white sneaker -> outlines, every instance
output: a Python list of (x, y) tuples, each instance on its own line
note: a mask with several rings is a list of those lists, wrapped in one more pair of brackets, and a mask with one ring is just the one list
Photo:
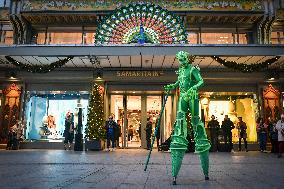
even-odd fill
[(236, 152), (232, 149), (231, 152), (232, 153)]
[(111, 150), (113, 153), (114, 149), (114, 148), (112, 148)]

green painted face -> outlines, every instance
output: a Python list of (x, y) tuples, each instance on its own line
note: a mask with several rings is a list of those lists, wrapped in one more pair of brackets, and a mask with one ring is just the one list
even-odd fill
[(181, 65), (184, 66), (189, 63), (188, 57), (189, 53), (188, 52), (180, 51), (176, 54), (176, 57)]

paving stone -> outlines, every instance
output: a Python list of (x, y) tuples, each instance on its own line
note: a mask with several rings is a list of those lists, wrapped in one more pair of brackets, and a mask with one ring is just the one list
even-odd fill
[(148, 151), (136, 149), (120, 149), (113, 152), (80, 152), (57, 150), (24, 150), (12, 151), (0, 150), (0, 189), (7, 189), (86, 189), (90, 188), (115, 189), (126, 189), (131, 188), (140, 189), (179, 189), (188, 188), (205, 189), (209, 188), (226, 189), (243, 189), (247, 188), (254, 189), (282, 189), (284, 184), (284, 158), (278, 159), (274, 154), (255, 152), (217, 153), (210, 153), (210, 181), (205, 181), (202, 173), (198, 155), (191, 153), (186, 154), (178, 177), (176, 186), (172, 185), (170, 153), (153, 151), (147, 170), (148, 171), (144, 171), (146, 157)]

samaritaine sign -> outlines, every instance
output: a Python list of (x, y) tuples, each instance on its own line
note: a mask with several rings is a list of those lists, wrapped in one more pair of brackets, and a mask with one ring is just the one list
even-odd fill
[(163, 75), (164, 73), (161, 71), (117, 71), (116, 74), (117, 77), (159, 77)]

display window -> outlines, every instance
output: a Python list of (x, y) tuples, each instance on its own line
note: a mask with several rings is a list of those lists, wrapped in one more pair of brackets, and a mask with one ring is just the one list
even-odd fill
[[(256, 120), (259, 114), (258, 107), (257, 97), (255, 93), (235, 92), (212, 92), (210, 93), (202, 93), (200, 102), (201, 110), (201, 116), (205, 123), (205, 127), (207, 127), (208, 123), (211, 119), (211, 116), (214, 115), (216, 120), (219, 122), (220, 128), (226, 114), (234, 124), (235, 127), (238, 121), (238, 117), (242, 117), (242, 120), (246, 123), (247, 127), (247, 140), (250, 142), (257, 142), (256, 124)], [(238, 142), (238, 131), (236, 128), (232, 130), (232, 138), (233, 142)]]
[(60, 141), (64, 138), (63, 134), (65, 129), (65, 119), (67, 115), (71, 115), (72, 119), (75, 129), (75, 134), (78, 123), (78, 112), (79, 108), (82, 108), (82, 124), (83, 128), (82, 133), (85, 134), (85, 127), (87, 122), (87, 118), (88, 102), (89, 95), (87, 91), (73, 91), (69, 92), (63, 91), (28, 91), (27, 93), (28, 99), (27, 99), (25, 115), (27, 122), (26, 133), (26, 139), (31, 140), (41, 140), (56, 141)]

